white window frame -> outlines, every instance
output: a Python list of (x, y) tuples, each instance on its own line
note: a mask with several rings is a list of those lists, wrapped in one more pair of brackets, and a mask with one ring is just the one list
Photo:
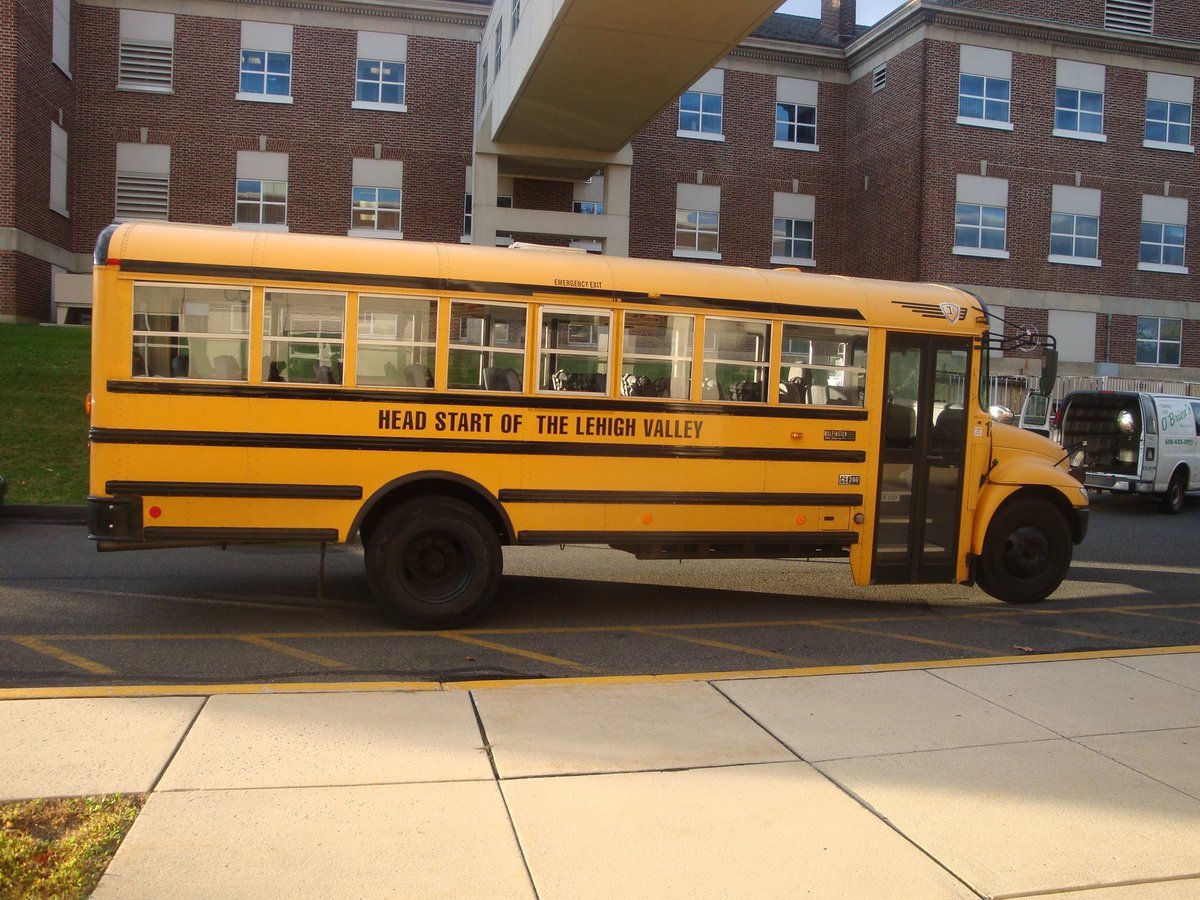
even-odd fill
[[(1189, 274), (1189, 267), (1185, 264), (1165, 263), (1161, 261), (1164, 251), (1169, 247), (1179, 247), (1183, 259), (1186, 260), (1186, 251), (1187, 229), (1186, 225), (1178, 225), (1171, 223), (1154, 222), (1142, 220), (1139, 235), (1139, 257), (1138, 270), (1172, 274)], [(1157, 247), (1160, 262), (1148, 262), (1141, 259), (1143, 247)], [(1167, 242), (1165, 232), (1166, 228), (1178, 228), (1183, 230), (1181, 243)], [(1159, 237), (1157, 241), (1147, 241), (1144, 232), (1146, 226), (1158, 227), (1159, 231)]]
[[(1003, 259), (1009, 259), (1010, 255), (1007, 246), (1007, 207), (978, 202), (958, 200), (955, 205), (954, 242), (952, 253), (956, 255)], [(999, 210), (1005, 223), (999, 228), (983, 224), (984, 210)], [(1003, 246), (999, 248), (986, 247), (982, 245), (984, 232), (995, 232), (1000, 231)], [(959, 223), (959, 217), (964, 206), (978, 211), (979, 224)], [(960, 229), (970, 230), (979, 239), (976, 245), (958, 243)]]
[[(1094, 239), (1097, 245), (1097, 257), (1073, 254), (1061, 254), (1049, 253), (1048, 262), (1059, 264), (1067, 264), (1099, 267), (1102, 263), (1098, 256), (1099, 248), (1099, 216), (1054, 210), (1052, 214), (1050, 237), (1070, 237), (1072, 241), (1072, 250), (1076, 250), (1076, 243), (1079, 239), (1094, 240), (1090, 235), (1079, 235), (1079, 221), (1085, 219), (1096, 220), (1096, 235)], [(1072, 231), (1054, 231), (1054, 216), (1070, 216), (1072, 220)]]
[[(957, 124), (1001, 130), (1012, 131), (1014, 127), (1011, 119), (1012, 95), (1012, 83), (1010, 78), (1004, 78), (965, 71), (961, 71), (959, 77), (958, 102), (959, 110), (956, 119)], [(966, 116), (961, 113), (963, 96), (982, 101), (985, 117)], [(987, 97), (988, 83), (1003, 83), (1007, 85), (1009, 98), (1005, 101), (991, 100)], [(1007, 108), (1008, 118), (1002, 120), (986, 118), (988, 102), (995, 103), (1003, 102)], [(964, 77), (981, 79), (983, 83), (983, 95), (964, 94), (962, 82)]]
[[(1105, 130), (1105, 109), (1106, 105), (1105, 90), (1106, 68), (1102, 65), (1086, 63), (1060, 58), (1056, 63), (1053, 136), (1102, 143), (1107, 141)], [(1100, 112), (1082, 109), (1084, 93), (1100, 97)], [(1084, 130), (1078, 127), (1083, 116), (1099, 117), (1099, 131)], [(1076, 127), (1072, 129), (1058, 126), (1059, 112), (1075, 115)], [(1060, 105), (1060, 92), (1074, 95), (1074, 107)]]
[(1188, 122), (1187, 126), (1189, 139), (1187, 143), (1174, 142), (1169, 140), (1163, 141), (1147, 138), (1144, 131), (1143, 147), (1150, 149), (1160, 149), (1178, 152), (1195, 153), (1195, 148), (1191, 141), (1193, 129), (1192, 118), (1194, 108), (1193, 104), (1147, 96), (1147, 106), (1152, 102), (1167, 104), (1167, 120), (1150, 119), (1150, 112), (1147, 108), (1144, 120), (1144, 126), (1148, 128), (1151, 122), (1161, 122), (1166, 125), (1169, 139), (1170, 129), (1172, 123), (1170, 119), (1172, 107), (1186, 107), (1188, 111)]
[[(774, 215), (772, 223), (772, 253), (770, 257), (770, 262), (777, 265), (815, 267), (815, 222), (811, 219)], [(794, 249), (797, 244), (807, 244), (809, 251), (808, 256), (797, 256), (774, 253), (777, 241), (783, 241), (785, 246), (790, 246)], [(808, 225), (809, 238), (796, 237), (794, 233), (797, 224)], [(780, 223), (790, 223), (794, 234), (782, 236), (778, 234)]]
[[(1100, 240), (1099, 230), (1102, 201), (1100, 190), (1064, 185), (1052, 185), (1051, 218), (1049, 232), (1050, 251), (1046, 261), (1051, 263), (1095, 267), (1101, 266), (1103, 261), (1099, 258)], [(1092, 236), (1079, 234), (1080, 219), (1094, 219), (1096, 223), (1096, 257), (1075, 255), (1079, 238), (1090, 240)], [(1072, 254), (1061, 254), (1053, 252), (1053, 240), (1055, 236), (1071, 238)], [(1071, 216), (1071, 231), (1055, 230), (1055, 216)]]
[[(677, 103), (677, 127), (676, 136), (685, 139), (724, 142), (724, 71), (720, 69), (712, 69), (681, 94)], [(687, 115), (696, 117), (696, 128), (684, 128), (684, 105), (686, 98), (697, 97), (698, 110), (686, 110)], [(704, 111), (705, 98), (715, 98), (718, 102), (718, 112)], [(714, 120), (718, 124), (718, 131), (704, 131), (704, 125)]]
[[(1179, 368), (1182, 364), (1182, 340), (1183, 320), (1175, 317), (1143, 316), (1138, 315), (1136, 320), (1135, 327), (1135, 354), (1134, 359), (1135, 365), (1165, 368)], [(1154, 341), (1156, 362), (1145, 362), (1138, 360), (1138, 345), (1152, 341)], [(1167, 321), (1179, 323), (1180, 337), (1179, 341), (1167, 340), (1162, 339), (1163, 324)], [(1161, 362), (1163, 345), (1173, 345), (1178, 347), (1179, 362)], [(1153, 320), (1157, 322), (1156, 335), (1153, 339), (1140, 337), (1141, 333), (1141, 324), (1143, 320)]]
[[(407, 67), (405, 62), (393, 60), (358, 57), (355, 64), (355, 98), (352, 103), (352, 109), (392, 112), (407, 112)], [(398, 66), (400, 70), (399, 90), (401, 101), (396, 103), (379, 100), (365, 100), (358, 97), (359, 84), (368, 84), (378, 87), (378, 95), (383, 97), (383, 84), (395, 84), (395, 82), (383, 82), (382, 77), (384, 65)], [(363, 63), (374, 64), (380, 68), (380, 78), (376, 80), (363, 79), (360, 75), (360, 70)]]
[[(777, 100), (775, 108), (775, 138), (773, 146), (777, 148), (797, 150), (811, 152), (818, 152), (820, 148), (816, 140), (818, 123), (817, 118), (818, 110), (816, 105), (794, 102)], [(812, 129), (813, 141), (790, 141), (779, 137), (780, 126), (791, 129), (793, 134), (797, 134), (800, 128)], [(812, 110), (812, 123), (799, 123), (796, 118), (800, 109)], [(781, 107), (790, 108), (793, 118), (789, 119), (781, 119), (779, 114)]]
[[(720, 211), (702, 210), (677, 207), (675, 221), (675, 239), (673, 253), (673, 257), (717, 260), (721, 259), (720, 246)], [(712, 235), (715, 239), (718, 250), (712, 251), (699, 249), (701, 235)], [(680, 246), (679, 239), (681, 234), (694, 236), (694, 247)], [(694, 217), (694, 227), (680, 228), (681, 214)], [(709, 216), (716, 217), (712, 227), (705, 227), (707, 223), (703, 220)]]
[[(293, 104), (294, 75), (293, 30), (291, 25), (243, 20), (241, 24), (242, 31), (239, 46), (238, 90), (235, 96), (236, 100), (249, 102)], [(270, 71), (272, 56), (287, 58), (287, 94), (268, 92), (270, 76), (282, 77), (284, 73)], [(247, 74), (255, 76), (261, 74), (263, 81), (263, 91), (247, 91), (242, 89), (242, 77)], [(262, 70), (245, 68), (246, 54), (263, 54)]]

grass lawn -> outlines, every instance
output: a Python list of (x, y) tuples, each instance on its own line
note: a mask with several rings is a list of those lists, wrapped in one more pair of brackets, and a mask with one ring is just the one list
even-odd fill
[(145, 795), (111, 795), (107, 796), (23, 801), (0, 804), (0, 898), (61, 898), (65, 900), (89, 897), (145, 801)]
[(83, 400), (89, 388), (90, 328), (0, 324), (0, 473), (7, 481), (6, 504), (55, 504), (84, 505), (87, 493), (87, 423)]

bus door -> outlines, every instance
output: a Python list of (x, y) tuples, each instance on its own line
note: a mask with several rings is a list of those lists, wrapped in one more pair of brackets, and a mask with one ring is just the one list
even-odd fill
[(872, 583), (927, 583), (952, 582), (955, 576), (966, 427), (966, 408), (970, 371), (971, 340), (951, 337), (894, 333), (888, 335), (880, 458), (879, 489), (872, 574)]

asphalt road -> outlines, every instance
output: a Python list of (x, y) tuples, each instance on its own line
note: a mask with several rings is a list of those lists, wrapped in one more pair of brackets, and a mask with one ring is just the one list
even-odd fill
[(494, 610), (470, 628), (452, 632), (404, 632), (392, 627), (369, 601), (360, 550), (330, 547), (324, 557), (313, 547), (202, 548), (98, 554), (81, 527), (0, 518), (0, 690), (93, 686), (395, 682), (784, 670), (1200, 644), (1200, 498), (1190, 496), (1182, 515), (1170, 517), (1138, 499), (1103, 495), (1095, 499), (1089, 537), (1077, 551), (1069, 578), (1050, 601), (1036, 606), (1005, 606), (973, 588), (955, 586), (853, 587), (847, 565), (839, 561), (642, 561), (602, 547), (511, 548), (506, 553), (506, 576)]

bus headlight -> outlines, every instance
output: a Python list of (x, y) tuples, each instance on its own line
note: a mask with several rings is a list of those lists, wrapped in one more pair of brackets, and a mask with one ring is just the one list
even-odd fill
[(1014, 420), (1014, 414), (1010, 409), (1002, 405), (997, 404), (989, 407), (988, 411), (993, 420), (1002, 424), (1011, 424)]

